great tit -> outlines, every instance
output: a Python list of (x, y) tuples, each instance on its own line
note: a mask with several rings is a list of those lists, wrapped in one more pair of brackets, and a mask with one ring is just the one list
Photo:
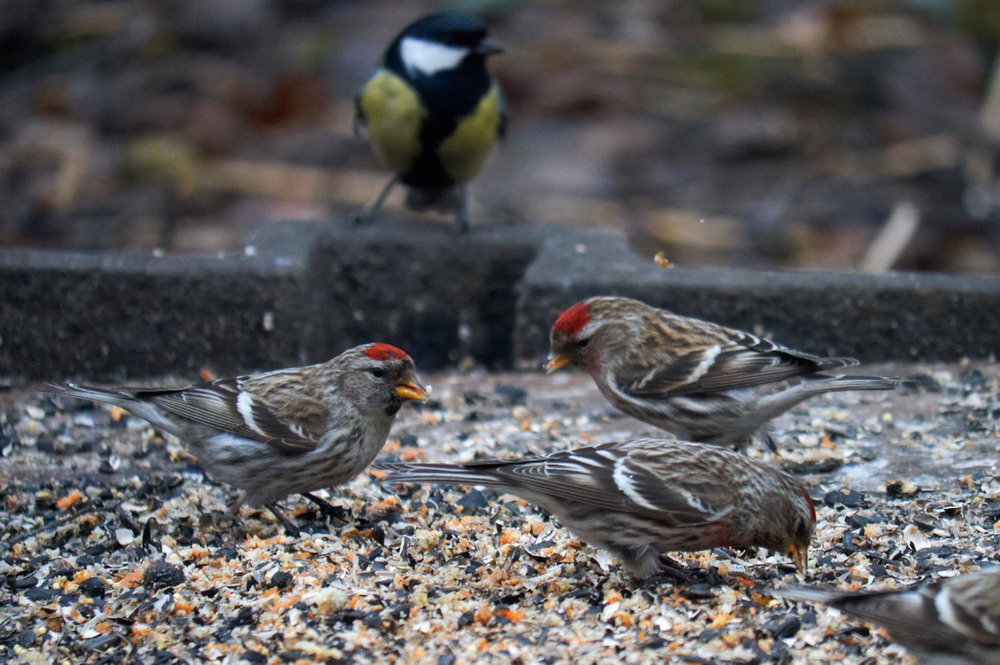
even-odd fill
[(400, 181), (408, 188), (406, 206), (415, 210), (455, 210), (460, 231), (469, 229), (467, 183), (480, 169), (493, 146), (505, 131), (506, 117), (501, 91), (485, 67), (486, 57), (503, 52), (499, 44), (488, 38), (484, 24), (467, 14), (448, 11), (425, 16), (407, 27), (389, 43), (378, 68), (356, 96), (356, 132), (368, 140), (381, 163), (396, 174), (379, 194), (356, 218), (357, 224), (370, 222), (395, 184)]

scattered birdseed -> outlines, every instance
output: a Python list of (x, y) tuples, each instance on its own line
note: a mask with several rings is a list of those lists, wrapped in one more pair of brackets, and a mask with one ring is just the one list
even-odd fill
[[(160, 436), (144, 422), (101, 407), (81, 411), (75, 403), (21, 389), (0, 390), (0, 622), (0, 661), (213, 661), (263, 663), (324, 661), (469, 663), (488, 662), (909, 663), (911, 658), (883, 632), (824, 608), (793, 604), (766, 596), (769, 588), (804, 582), (847, 589), (890, 588), (1000, 564), (1000, 472), (997, 468), (1000, 363), (974, 365), (897, 365), (865, 368), (865, 372), (914, 378), (890, 393), (837, 393), (812, 400), (776, 420), (769, 431), (781, 454), (775, 459), (762, 444), (750, 453), (797, 473), (816, 500), (818, 522), (807, 576), (801, 579), (781, 554), (722, 550), (673, 555), (695, 578), (683, 588), (662, 577), (641, 584), (624, 572), (610, 554), (590, 548), (531, 503), (472, 487), (382, 486), (371, 472), (323, 495), (343, 513), (343, 520), (328, 517), (297, 495), (283, 501), (303, 535), (290, 539), (268, 511), (244, 507), (235, 521), (227, 512), (234, 491), (207, 478), (175, 439)], [(453, 462), (519, 456), (652, 434), (657, 430), (614, 412), (584, 374), (488, 373), (430, 375), (437, 388), (429, 406), (401, 412), (383, 456)]]

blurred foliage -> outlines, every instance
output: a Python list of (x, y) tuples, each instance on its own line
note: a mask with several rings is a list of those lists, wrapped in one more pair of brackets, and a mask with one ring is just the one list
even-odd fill
[[(237, 248), (249, 231), (276, 218), (328, 219), (371, 199), (388, 177), (352, 133), (353, 93), (369, 75), (389, 38), (419, 14), (453, 7), (483, 14), (508, 51), (490, 64), (503, 86), (511, 117), (509, 137), (472, 186), (475, 224), (556, 222), (624, 228), (640, 252), (663, 251), (674, 265), (726, 264), (839, 268), (880, 265), (909, 269), (1000, 272), (1000, 77), (995, 56), (1000, 37), (1000, 3), (995, 0), (823, 0), (572, 1), (476, 0), (355, 3), (333, 0), (0, 1), (0, 206), (0, 244), (90, 248), (163, 245), (188, 252)], [(914, 212), (911, 224), (889, 224), (903, 203)], [(886, 243), (885, 234), (908, 228), (907, 235)], [(892, 253), (870, 262), (873, 249)]]
[(958, 0), (954, 3), (957, 16), (957, 25), (962, 32), (971, 36), (987, 46), (995, 48), (1000, 45), (1000, 3), (993, 0)]
[(705, 23), (735, 23), (747, 20), (751, 14), (750, 8), (745, 0), (698, 0), (696, 3), (700, 17)]

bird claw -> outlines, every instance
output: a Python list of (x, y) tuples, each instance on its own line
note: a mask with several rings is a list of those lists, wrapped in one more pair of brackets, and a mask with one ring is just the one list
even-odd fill
[(380, 209), (384, 201), (399, 180), (399, 176), (393, 176), (377, 196), (357, 214), (352, 217), (354, 226), (366, 225), (372, 222)]
[(684, 566), (677, 563), (665, 555), (659, 556), (659, 569), (649, 578), (649, 582), (657, 586), (666, 581), (670, 581), (674, 584), (679, 584), (683, 586), (688, 586), (696, 582), (696, 577), (691, 570)]
[(293, 524), (278, 510), (277, 505), (273, 502), (265, 504), (268, 509), (282, 525), (289, 536), (295, 538), (300, 537), (301, 533), (300, 529)]
[(367, 210), (363, 210), (358, 213), (351, 216), (351, 221), (354, 226), (364, 226), (369, 224), (374, 220), (374, 215)]
[(645, 581), (646, 586), (652, 588), (656, 588), (662, 585), (667, 584), (671, 586), (688, 587), (694, 583), (694, 578), (684, 572), (673, 570), (661, 570), (647, 578)]
[(303, 492), (302, 495), (317, 506), (322, 513), (331, 519), (343, 524), (349, 522), (350, 513), (344, 508), (332, 505), (327, 501), (309, 492)]

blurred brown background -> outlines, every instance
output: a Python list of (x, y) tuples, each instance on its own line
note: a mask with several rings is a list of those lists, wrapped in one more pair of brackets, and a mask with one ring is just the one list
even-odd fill
[(330, 220), (355, 209), (375, 194), (388, 177), (352, 133), (353, 93), (369, 75), (387, 41), (409, 21), (429, 11), (456, 8), (480, 13), (509, 50), (490, 64), (505, 89), (511, 120), (508, 139), (473, 184), (473, 224), (565, 223), (625, 228), (641, 252), (662, 251), (675, 264), (1000, 272), (1000, 78), (996, 56), (1000, 35), (1000, 2), (989, 0), (830, 1), (750, 0), (584, 0), (429, 2), (282, 0), (108, 0), (100, 2), (0, 0), (0, 245), (93, 249), (147, 246), (204, 253), (238, 249), (249, 231), (276, 219)]

